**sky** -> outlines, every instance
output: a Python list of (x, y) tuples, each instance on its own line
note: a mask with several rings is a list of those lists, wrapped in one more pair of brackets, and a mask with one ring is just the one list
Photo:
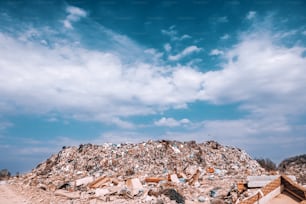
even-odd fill
[(269, 158), (277, 163), (290, 156), (306, 153), (306, 2), (302, 0), (279, 1), (261, 0), (254, 1), (166, 0), (162, 1), (140, 0), (131, 1), (115, 0), (87, 1), (83, 0), (63, 1), (41, 0), (28, 1), (14, 0), (1, 0), (0, 8), (0, 168), (8, 168), (12, 173), (29, 171), (63, 147), (88, 143), (92, 144), (138, 142), (161, 139), (204, 142), (211, 139), (225, 145), (237, 147), (246, 150), (253, 158)]

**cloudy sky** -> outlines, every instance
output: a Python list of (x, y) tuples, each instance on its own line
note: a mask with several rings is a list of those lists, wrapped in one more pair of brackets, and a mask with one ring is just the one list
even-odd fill
[(89, 1), (82, 0), (66, 1), (36, 0), (32, 1), (2, 0), (0, 6), (0, 168), (8, 168), (14, 173), (28, 171), (52, 154), (58, 152), (62, 146), (78, 145), (82, 143), (117, 143), (164, 139), (187, 141), (194, 140), (198, 141), (215, 140), (225, 145), (235, 146), (244, 149), (253, 157), (268, 157), (277, 163), (286, 157), (306, 153), (306, 3), (302, 0), (280, 1), (261, 0), (255, 1), (174, 1), (153, 1), (148, 0), (126, 1), (113, 0)]

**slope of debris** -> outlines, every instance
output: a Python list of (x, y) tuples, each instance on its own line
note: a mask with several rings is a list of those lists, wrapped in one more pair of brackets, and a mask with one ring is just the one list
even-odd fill
[(97, 145), (87, 144), (76, 147), (65, 147), (57, 154), (53, 155), (44, 162), (40, 164), (28, 174), (19, 179), (22, 185), (38, 187), (39, 189), (72, 199), (76, 199), (83, 203), (93, 203), (94, 198), (104, 202), (117, 201), (129, 203), (168, 203), (173, 199), (176, 203), (207, 202), (218, 199), (231, 204), (240, 196), (237, 190), (237, 183), (242, 182), (249, 175), (260, 175), (264, 172), (263, 168), (244, 151), (233, 147), (223, 146), (213, 141), (198, 144), (194, 141), (184, 142), (161, 140), (163, 141), (150, 141), (137, 144), (109, 144)]
[(300, 155), (288, 158), (284, 160), (279, 164), (278, 169), (281, 172), (287, 174), (296, 176), (298, 182), (302, 184), (302, 185), (306, 185), (306, 154), (302, 154), (304, 155)]

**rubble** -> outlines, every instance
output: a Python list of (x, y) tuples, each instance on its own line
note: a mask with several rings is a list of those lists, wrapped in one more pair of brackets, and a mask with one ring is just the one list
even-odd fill
[(279, 164), (278, 169), (281, 172), (285, 174), (292, 175), (294, 175), (296, 178), (298, 183), (299, 183), (302, 185), (306, 185), (306, 154), (302, 154), (304, 155), (300, 155), (288, 158), (284, 160)]
[(102, 203), (106, 202), (123, 203), (227, 203), (234, 203), (244, 190), (239, 187), (238, 182), (244, 186), (247, 176), (261, 175), (265, 173), (264, 169), (244, 151), (237, 148), (221, 145), (214, 141), (210, 141), (198, 144), (194, 141), (184, 142), (162, 140), (144, 142), (137, 144), (108, 144), (99, 145), (85, 144), (78, 147), (65, 147), (57, 154), (53, 155), (34, 169), (29, 173), (13, 179), (11, 182), (26, 188), (38, 188), (40, 193), (52, 195), (52, 203), (64, 203), (72, 199), (76, 203)]
[(80, 198), (80, 193), (78, 192), (70, 192), (65, 190), (59, 189), (60, 190), (56, 190), (54, 193), (54, 195), (66, 197), (72, 199), (76, 199)]

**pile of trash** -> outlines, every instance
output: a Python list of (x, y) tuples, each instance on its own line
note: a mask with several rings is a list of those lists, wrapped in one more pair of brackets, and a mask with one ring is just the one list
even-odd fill
[(298, 182), (303, 185), (306, 185), (306, 154), (302, 154), (304, 155), (300, 155), (288, 158), (284, 160), (279, 164), (278, 169), (281, 172), (285, 174), (287, 174), (294, 175), (297, 179)]
[(248, 175), (262, 175), (266, 171), (244, 151), (237, 148), (221, 145), (214, 141), (210, 141), (198, 144), (194, 141), (186, 142), (170, 141), (166, 140), (156, 141), (151, 141), (134, 144), (105, 144), (101, 145), (85, 144), (78, 147), (65, 147), (57, 154), (53, 155), (34, 169), (29, 173), (21, 176), (14, 182), (24, 186), (34, 187), (51, 194), (57, 198), (69, 200), (75, 203), (134, 203), (235, 203), (239, 196)]

